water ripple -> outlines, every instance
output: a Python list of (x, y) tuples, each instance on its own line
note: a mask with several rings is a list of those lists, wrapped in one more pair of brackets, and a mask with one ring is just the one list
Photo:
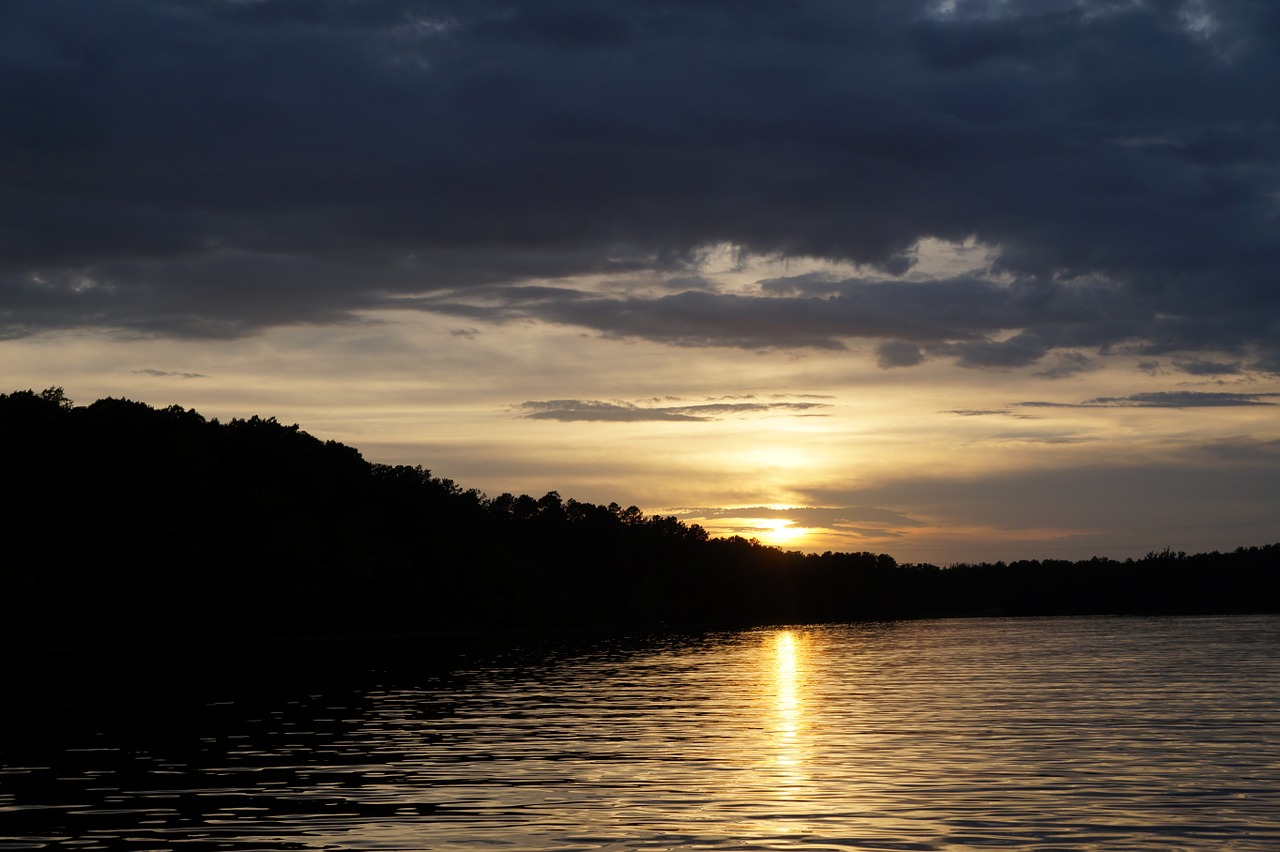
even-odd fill
[(803, 627), (546, 648), (472, 663), (451, 673), (398, 671), (378, 685), (259, 701), (209, 700), (181, 735), (119, 739), (106, 728), (20, 764), (7, 759), (0, 775), (0, 849), (413, 850), (499, 848), (506, 850), (696, 849), (729, 850), (1203, 849), (1272, 850), (1280, 847), (1280, 618), (1240, 618), (983, 620)]

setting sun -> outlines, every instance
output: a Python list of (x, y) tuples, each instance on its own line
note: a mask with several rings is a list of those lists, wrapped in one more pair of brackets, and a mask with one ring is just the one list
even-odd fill
[(757, 537), (765, 544), (777, 546), (796, 545), (803, 543), (811, 530), (807, 528), (794, 526), (791, 522), (784, 519), (760, 519), (758, 522), (761, 529)]

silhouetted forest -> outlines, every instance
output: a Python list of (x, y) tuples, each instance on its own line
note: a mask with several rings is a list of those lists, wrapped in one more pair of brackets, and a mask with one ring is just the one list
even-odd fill
[(109, 398), (77, 407), (58, 388), (0, 395), (0, 441), (7, 496), (0, 622), (7, 641), (262, 637), (541, 629), (719, 626), (1005, 613), (1010, 615), (1280, 611), (1280, 544), (1195, 555), (1164, 551), (1138, 560), (1030, 561), (948, 566), (899, 564), (888, 555), (867, 553), (804, 555), (739, 538), (711, 539), (701, 527), (615, 505), (600, 506), (551, 494), (489, 497), (415, 467), (368, 463), (357, 450), (267, 418), (208, 420), (193, 410)]

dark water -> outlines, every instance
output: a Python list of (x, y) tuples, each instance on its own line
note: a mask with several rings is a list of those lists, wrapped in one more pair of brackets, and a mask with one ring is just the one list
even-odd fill
[(1280, 849), (1280, 618), (1276, 617), (970, 620), (814, 627), (554, 645), (497, 655), (451, 656), (446, 648), (423, 649), (421, 667), (408, 652), (391, 668), (356, 667), (309, 676), (291, 667), (247, 685), (187, 683), (179, 694), (114, 693), (99, 682), (88, 695), (11, 694), (33, 712), (17, 716), (4, 736), (0, 796), (0, 848), (262, 850), (955, 849)]

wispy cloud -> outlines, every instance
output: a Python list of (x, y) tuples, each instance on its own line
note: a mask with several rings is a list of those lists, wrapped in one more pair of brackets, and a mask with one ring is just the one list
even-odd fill
[(1039, 415), (1030, 414), (1007, 408), (997, 409), (952, 409), (946, 412), (960, 416), (969, 417), (998, 416), (1023, 420), (1040, 419)]
[(517, 406), (530, 419), (547, 419), (567, 422), (584, 421), (624, 422), (667, 421), (697, 422), (715, 420), (734, 415), (785, 413), (811, 415), (815, 410), (830, 407), (825, 403), (803, 402), (714, 402), (668, 406), (642, 405), (620, 401), (563, 399), (540, 401), (526, 401)]
[(1213, 407), (1259, 406), (1272, 406), (1278, 403), (1271, 401), (1280, 398), (1280, 393), (1247, 393), (1180, 391), (1162, 391), (1137, 393), (1121, 397), (1100, 397), (1076, 403), (1063, 403), (1040, 401), (1019, 402), (1019, 406), (1032, 407), (1106, 408), (1166, 408), (1175, 409)]
[(763, 506), (721, 507), (683, 507), (670, 510), (678, 518), (712, 522), (745, 521), (768, 519), (787, 521), (793, 526), (810, 530), (846, 534), (850, 533), (871, 535), (900, 534), (899, 530), (922, 526), (922, 522), (901, 511), (874, 506), (863, 505), (839, 507), (787, 507), (779, 508)]
[(169, 378), (192, 379), (209, 378), (206, 375), (197, 373), (189, 372), (170, 371), (155, 369), (138, 369), (131, 372), (136, 375), (144, 375), (159, 378)]

